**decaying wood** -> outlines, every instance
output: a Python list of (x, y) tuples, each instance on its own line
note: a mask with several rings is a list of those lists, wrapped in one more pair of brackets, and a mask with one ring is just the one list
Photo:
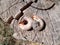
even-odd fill
[[(5, 21), (5, 23), (10, 16), (13, 16), (13, 18), (15, 18), (15, 19), (12, 20), (11, 24), (10, 24), (11, 26), (15, 31), (16, 32), (17, 29), (17, 32), (19, 32), (21, 34), (18, 36), (20, 39), (29, 40), (29, 41), (33, 41), (33, 42), (39, 42), (39, 43), (43, 43), (44, 45), (60, 45), (60, 1), (59, 0), (46, 0), (46, 1), (48, 1), (47, 3), (47, 5), (45, 5), (46, 3), (44, 2), (45, 0), (39, 0), (36, 3), (34, 2), (29, 7), (22, 11), (23, 13), (22, 15), (32, 16), (31, 15), (39, 15), (40, 17), (42, 17), (46, 24), (46, 26), (45, 29), (42, 30), (42, 31), (33, 30), (32, 28), (31, 31), (21, 31), (21, 29), (18, 27), (18, 22), (19, 20), (17, 20), (17, 18), (19, 15), (15, 18), (15, 15), (20, 11), (21, 14), (21, 10), (20, 9), (22, 9), (27, 3), (26, 3), (26, 0), (25, 1), (24, 3), (23, 0), (0, 0), (0, 17), (3, 19), (3, 21)], [(39, 8), (43, 8), (43, 9), (49, 7), (54, 3), (56, 4), (51, 8), (47, 10), (40, 10), (33, 7), (32, 6), (35, 6)], [(42, 5), (43, 4), (45, 5), (45, 7)], [(49, 1), (53, 1), (51, 3)], [(29, 1), (27, 0), (29, 2)], [(40, 3), (42, 3), (40, 4)], [(34, 5), (34, 4), (36, 4)], [(41, 2), (42, 1), (42, 2)], [(14, 23), (13, 23), (14, 22)], [(20, 36), (20, 37), (19, 36)]]

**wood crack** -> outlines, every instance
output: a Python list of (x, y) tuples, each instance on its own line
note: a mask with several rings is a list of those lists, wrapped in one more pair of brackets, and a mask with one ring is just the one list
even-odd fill
[(54, 7), (55, 3), (53, 5), (47, 8), (43, 9), (44, 8), (40, 8), (32, 6), (30, 7), (32, 7), (39, 10), (49, 10)]

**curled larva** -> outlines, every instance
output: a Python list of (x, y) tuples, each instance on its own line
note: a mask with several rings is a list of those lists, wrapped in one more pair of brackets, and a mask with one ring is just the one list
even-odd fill
[(40, 16), (33, 15), (32, 18), (34, 20), (33, 25), (33, 29), (36, 30), (40, 30), (44, 27), (44, 23), (42, 19), (43, 18), (38, 17)]
[(32, 26), (32, 19), (30, 17), (26, 16), (25, 16), (20, 19), (22, 19), (19, 23), (19, 27), (23, 30), (29, 30)]

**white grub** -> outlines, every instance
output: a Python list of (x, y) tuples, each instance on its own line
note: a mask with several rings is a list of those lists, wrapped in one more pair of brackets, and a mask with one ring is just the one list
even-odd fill
[(32, 17), (27, 16), (23, 16), (21, 17), (19, 22), (18, 25), (21, 29), (22, 30), (29, 30), (32, 26), (34, 30), (41, 30), (43, 28), (44, 24), (44, 23), (41, 17), (40, 16), (32, 15)]
[(42, 18), (38, 16), (34, 15), (32, 17), (33, 21), (34, 19), (33, 25), (33, 29), (36, 30), (41, 30), (43, 28), (44, 24)]
[(23, 17), (22, 17), (18, 25), (19, 25), (19, 27), (23, 30), (29, 30), (32, 26), (32, 19), (30, 17), (26, 16), (25, 16)]

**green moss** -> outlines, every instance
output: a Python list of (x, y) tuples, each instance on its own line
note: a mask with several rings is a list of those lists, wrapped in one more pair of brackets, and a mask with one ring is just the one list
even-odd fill
[(0, 21), (0, 45), (14, 45), (15, 43), (12, 36), (14, 32), (13, 29), (10, 28), (9, 24), (5, 23), (1, 18)]

